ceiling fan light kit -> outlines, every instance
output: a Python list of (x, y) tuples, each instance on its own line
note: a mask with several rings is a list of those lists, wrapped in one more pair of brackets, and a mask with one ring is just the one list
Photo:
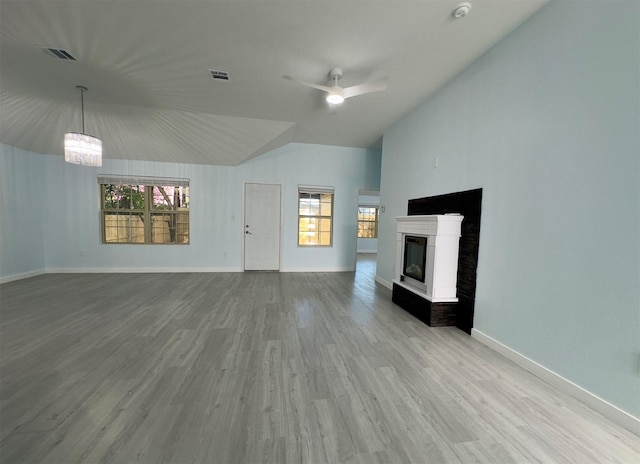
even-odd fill
[(336, 92), (329, 92), (326, 98), (326, 101), (331, 104), (340, 104), (344, 102), (344, 98), (340, 93)]

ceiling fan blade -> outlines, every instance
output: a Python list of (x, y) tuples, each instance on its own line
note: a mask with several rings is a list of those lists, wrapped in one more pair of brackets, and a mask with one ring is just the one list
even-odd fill
[(321, 85), (301, 81), (285, 74), (284, 78), (291, 80), (302, 85), (303, 85), (320, 90), (327, 92), (331, 92), (332, 88), (332, 87)]
[(369, 82), (354, 86), (348, 87), (343, 89), (343, 94), (345, 99), (364, 94), (369, 93), (381, 91), (385, 90), (388, 84), (389, 79), (390, 78), (386, 77), (375, 81)]

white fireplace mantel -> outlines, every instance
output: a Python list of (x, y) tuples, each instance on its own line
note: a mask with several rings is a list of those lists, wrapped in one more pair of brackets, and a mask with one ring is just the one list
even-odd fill
[[(396, 217), (397, 223), (397, 241), (394, 283), (432, 302), (457, 302), (457, 271), (459, 248), (459, 241), (461, 234), (462, 215), (454, 214), (444, 215), (421, 215)], [(407, 236), (427, 237), (427, 243), (424, 285), (417, 285), (413, 283), (403, 275), (403, 269), (405, 238)]]

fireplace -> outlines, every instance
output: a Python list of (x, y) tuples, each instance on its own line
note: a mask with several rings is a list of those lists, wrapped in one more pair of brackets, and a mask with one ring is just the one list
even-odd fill
[(418, 215), (397, 217), (397, 247), (392, 299), (394, 302), (432, 326), (454, 325), (456, 316), (457, 294), (457, 273), (459, 246), (463, 216), (456, 214), (447, 214), (443, 215)]
[(459, 241), (463, 216), (456, 214), (437, 215), (407, 216), (397, 217), (397, 244), (395, 274), (394, 283), (403, 287), (432, 302), (457, 302), (456, 290)]

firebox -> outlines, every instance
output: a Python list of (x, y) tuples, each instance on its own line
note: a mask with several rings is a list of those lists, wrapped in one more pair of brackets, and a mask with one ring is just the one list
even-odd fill
[(426, 274), (425, 272), (427, 244), (427, 237), (414, 236), (410, 235), (405, 235), (403, 273), (403, 281), (412, 284), (416, 284), (420, 287), (424, 286)]

